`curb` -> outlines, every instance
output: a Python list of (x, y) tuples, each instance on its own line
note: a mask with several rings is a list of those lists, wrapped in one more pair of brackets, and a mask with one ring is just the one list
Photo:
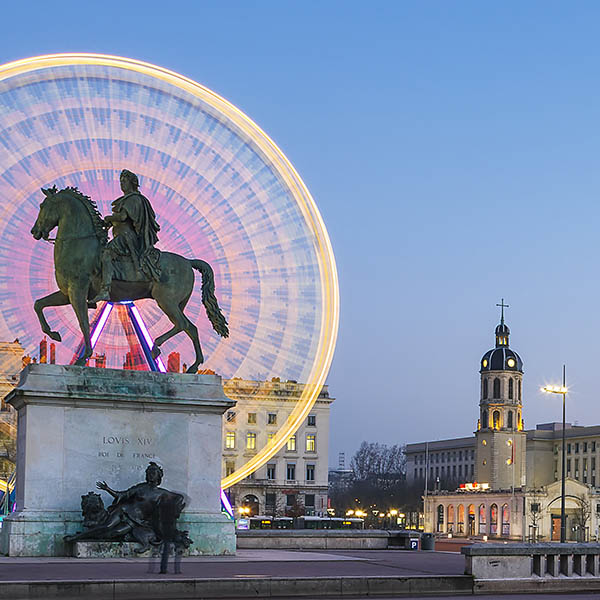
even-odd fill
[(597, 577), (563, 576), (557, 577), (546, 577), (542, 578), (538, 577), (527, 578), (474, 580), (473, 589), (473, 593), (477, 595), (493, 594), (522, 593), (552, 593), (571, 592), (575, 593), (596, 592), (600, 592), (600, 578)]
[(220, 598), (323, 597), (331, 596), (339, 597), (407, 595), (458, 595), (473, 594), (473, 580), (471, 576), (458, 575), (453, 576), (373, 577), (274, 578), (230, 579), (160, 579), (97, 581), (3, 581), (0, 586), (0, 600), (77, 599), (96, 600), (165, 600), (174, 598), (181, 599), (211, 600)]

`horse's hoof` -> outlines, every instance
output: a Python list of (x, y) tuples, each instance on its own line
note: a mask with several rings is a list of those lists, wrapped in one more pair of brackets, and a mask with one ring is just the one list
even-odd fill
[(191, 365), (186, 371), (186, 373), (195, 374), (196, 374), (198, 369), (197, 366)]
[(151, 353), (152, 358), (155, 359), (159, 357), (161, 353), (161, 351), (159, 347), (155, 345), (156, 346), (153, 346)]
[(52, 331), (48, 334), (51, 339), (58, 342), (62, 342), (62, 339), (60, 333), (55, 331)]

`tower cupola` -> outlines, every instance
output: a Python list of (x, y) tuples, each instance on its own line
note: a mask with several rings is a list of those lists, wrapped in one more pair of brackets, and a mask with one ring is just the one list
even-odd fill
[(514, 371), (522, 373), (523, 369), (523, 364), (521, 358), (514, 350), (510, 349), (509, 344), (510, 329), (504, 320), (504, 308), (508, 308), (508, 305), (504, 305), (503, 298), (500, 304), (496, 305), (501, 307), (501, 317), (500, 322), (495, 329), (495, 348), (487, 351), (483, 356), (481, 360), (480, 374), (486, 371)]

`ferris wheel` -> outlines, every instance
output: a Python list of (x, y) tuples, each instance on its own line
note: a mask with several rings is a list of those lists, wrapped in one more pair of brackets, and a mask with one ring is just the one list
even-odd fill
[[(110, 214), (110, 202), (119, 196), (119, 172), (126, 167), (139, 176), (141, 192), (150, 199), (161, 226), (157, 248), (208, 261), (214, 269), (216, 293), (232, 334), (228, 340), (217, 337), (206, 318), (198, 284), (185, 311), (198, 328), (206, 359), (204, 366), (227, 378), (262, 380), (277, 377), (309, 383), (295, 415), (307, 414), (328, 372), (337, 334), (339, 303), (336, 268), (329, 238), (317, 207), (296, 171), (271, 139), (236, 107), (206, 88), (185, 77), (153, 65), (125, 58), (88, 54), (69, 54), (35, 57), (0, 66), (0, 341), (18, 338), (28, 352), (34, 353), (42, 336), (32, 302), (56, 289), (51, 245), (35, 241), (29, 234), (43, 197), (39, 188), (75, 186), (96, 201), (101, 214)], [(122, 309), (108, 318), (95, 350), (107, 367), (121, 368), (131, 348)], [(53, 329), (61, 333), (63, 342), (56, 347), (57, 362), (68, 365), (80, 342), (80, 333), (70, 306), (46, 311)], [(170, 328), (169, 322), (152, 300), (134, 303), (144, 325), (152, 338)], [(186, 336), (177, 336), (163, 346), (163, 356), (172, 353), (191, 358), (192, 348)], [(262, 458), (226, 481), (230, 486), (267, 459)]]

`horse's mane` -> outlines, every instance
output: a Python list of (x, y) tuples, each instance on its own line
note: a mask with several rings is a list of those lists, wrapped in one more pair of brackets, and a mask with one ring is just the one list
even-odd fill
[(102, 216), (98, 210), (96, 202), (84, 194), (76, 187), (66, 187), (57, 193), (68, 192), (82, 202), (91, 217), (94, 229), (97, 237), (103, 246), (107, 244), (108, 238), (107, 228)]

